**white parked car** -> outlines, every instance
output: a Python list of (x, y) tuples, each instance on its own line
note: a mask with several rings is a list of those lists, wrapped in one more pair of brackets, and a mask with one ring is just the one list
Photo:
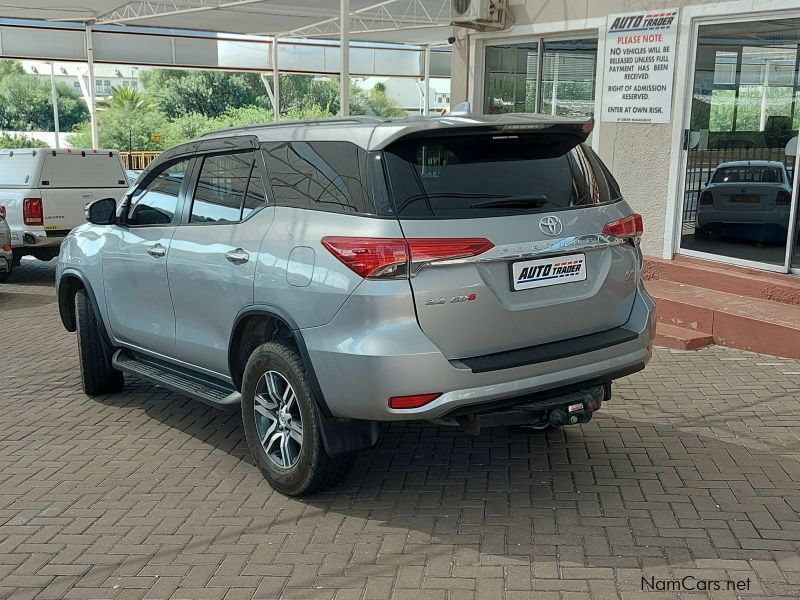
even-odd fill
[(746, 160), (721, 163), (713, 172), (708, 183), (699, 196), (697, 211), (697, 227), (694, 235), (697, 240), (705, 240), (715, 235), (762, 243), (785, 243), (790, 219), (792, 192), (791, 180), (783, 163), (763, 160)]
[(57, 256), (61, 242), (71, 230), (85, 222), (85, 205), (97, 199), (122, 196), (128, 187), (128, 179), (117, 151), (108, 150), (40, 149), (0, 150), (0, 203), (5, 205), (13, 250), (14, 264), (18, 263), (21, 257), (27, 255), (48, 261)]

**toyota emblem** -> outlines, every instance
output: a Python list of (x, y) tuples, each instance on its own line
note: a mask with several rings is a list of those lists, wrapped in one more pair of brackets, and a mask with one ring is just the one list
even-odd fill
[(556, 236), (562, 233), (563, 229), (563, 223), (558, 217), (550, 215), (541, 218), (539, 222), (539, 228), (542, 233), (549, 236)]

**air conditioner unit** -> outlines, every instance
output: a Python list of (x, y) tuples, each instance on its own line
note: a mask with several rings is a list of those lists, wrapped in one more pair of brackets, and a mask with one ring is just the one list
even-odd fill
[(453, 17), (452, 25), (464, 27), (481, 31), (490, 30), (504, 30), (510, 22), (507, 5), (508, 0), (451, 0), (451, 13)]

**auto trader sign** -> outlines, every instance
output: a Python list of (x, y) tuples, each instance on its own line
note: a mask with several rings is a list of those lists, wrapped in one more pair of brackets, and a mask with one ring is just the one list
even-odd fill
[(655, 11), (612, 15), (608, 16), (608, 28), (605, 57), (605, 69), (602, 100), (602, 120), (612, 122), (647, 123), (670, 123), (675, 49), (677, 34), (677, 10), (659, 10)]

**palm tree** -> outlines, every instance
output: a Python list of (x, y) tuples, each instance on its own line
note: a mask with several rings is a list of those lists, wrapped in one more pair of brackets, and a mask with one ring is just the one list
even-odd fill
[(157, 104), (149, 97), (136, 89), (125, 86), (111, 87), (111, 94), (97, 103), (97, 110), (103, 112), (109, 122), (116, 122), (128, 130), (128, 151), (133, 152), (133, 135), (134, 125), (141, 115), (155, 109)]
[(106, 110), (124, 113), (133, 113), (151, 110), (155, 107), (154, 101), (141, 92), (131, 87), (123, 86), (112, 87), (110, 96), (98, 101), (97, 110)]

